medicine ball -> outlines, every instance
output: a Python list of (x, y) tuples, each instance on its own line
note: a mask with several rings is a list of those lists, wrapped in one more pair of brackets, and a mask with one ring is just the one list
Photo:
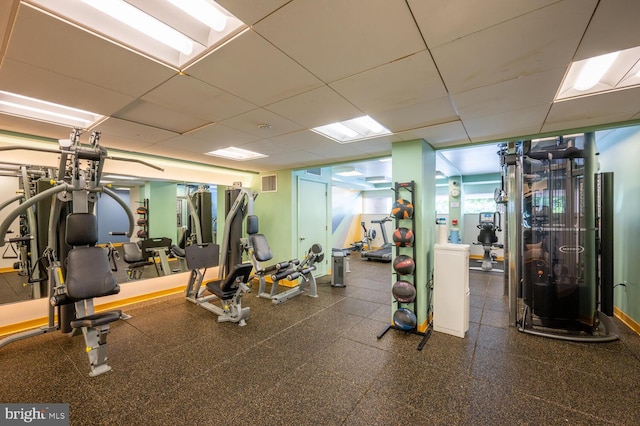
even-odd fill
[(406, 308), (399, 308), (393, 315), (393, 320), (395, 328), (405, 331), (410, 331), (416, 327), (417, 321), (415, 314), (410, 310)]
[(416, 296), (416, 290), (413, 284), (411, 282), (400, 280), (394, 283), (392, 287), (392, 294), (395, 300), (402, 303), (406, 303), (413, 302)]
[(409, 229), (405, 227), (400, 227), (394, 231), (392, 238), (396, 246), (401, 247), (409, 247), (413, 245), (414, 240), (414, 236), (413, 232)]
[(415, 269), (415, 263), (413, 259), (409, 256), (405, 255), (398, 255), (393, 262), (393, 270), (399, 274), (408, 275), (413, 273)]
[(139, 206), (136, 210), (136, 213), (142, 215), (146, 215), (148, 212), (147, 208), (143, 206)]
[(414, 208), (411, 202), (407, 200), (403, 199), (399, 199), (394, 202), (392, 206), (391, 215), (398, 219), (408, 219), (412, 217), (414, 212)]

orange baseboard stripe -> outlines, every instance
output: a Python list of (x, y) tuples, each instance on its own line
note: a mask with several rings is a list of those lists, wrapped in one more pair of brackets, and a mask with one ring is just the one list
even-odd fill
[(635, 332), (639, 335), (640, 335), (640, 323), (637, 322), (630, 317), (618, 308), (614, 306), (614, 316), (616, 317)]
[[(184, 286), (172, 288), (148, 294), (136, 296), (114, 302), (103, 304), (96, 307), (96, 312), (104, 311), (119, 308), (141, 302), (179, 293), (184, 292)], [(48, 324), (48, 316), (39, 318), (23, 322), (0, 327), (0, 336), (10, 335), (15, 333), (35, 329), (44, 326)]]

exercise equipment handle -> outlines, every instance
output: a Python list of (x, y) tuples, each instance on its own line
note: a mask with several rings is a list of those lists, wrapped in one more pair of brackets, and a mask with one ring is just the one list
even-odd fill
[(16, 218), (30, 207), (38, 202), (49, 198), (60, 192), (73, 190), (72, 186), (66, 183), (64, 184), (58, 185), (48, 189), (30, 198), (21, 204), (8, 214), (0, 225), (0, 240), (4, 241), (9, 227)]
[(110, 234), (108, 235), (117, 236), (126, 236), (127, 234), (126, 232), (122, 231), (113, 231), (108, 233)]
[(10, 238), (6, 240), (6, 242), (13, 243), (18, 242), (22, 242), (29, 241), (34, 239), (34, 237), (30, 235), (27, 236)]

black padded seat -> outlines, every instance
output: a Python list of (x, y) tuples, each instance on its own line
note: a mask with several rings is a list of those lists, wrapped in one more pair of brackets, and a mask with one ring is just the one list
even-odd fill
[(235, 294), (238, 288), (237, 283), (244, 283), (248, 282), (253, 266), (251, 263), (242, 263), (234, 266), (233, 270), (222, 280), (215, 280), (206, 284), (206, 289), (222, 300), (226, 300), (232, 298)]
[(482, 227), (478, 236), (478, 241), (484, 245), (491, 245), (497, 242), (498, 238), (496, 234), (496, 230), (493, 224), (482, 224)]
[(107, 312), (94, 314), (71, 321), (70, 324), (72, 328), (93, 327), (97, 327), (111, 323), (116, 321), (121, 318), (122, 313), (119, 309)]

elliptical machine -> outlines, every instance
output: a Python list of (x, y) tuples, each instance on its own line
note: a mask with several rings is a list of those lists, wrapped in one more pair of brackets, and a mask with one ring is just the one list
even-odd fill
[(481, 268), (481, 270), (486, 272), (494, 270), (492, 264), (495, 259), (495, 255), (491, 252), (493, 248), (502, 247), (502, 244), (498, 244), (498, 238), (495, 232), (501, 232), (502, 230), (500, 226), (501, 217), (499, 212), (481, 212), (479, 215), (479, 223), (477, 226), (480, 231), (477, 240), (474, 244), (483, 246), (484, 252)]

